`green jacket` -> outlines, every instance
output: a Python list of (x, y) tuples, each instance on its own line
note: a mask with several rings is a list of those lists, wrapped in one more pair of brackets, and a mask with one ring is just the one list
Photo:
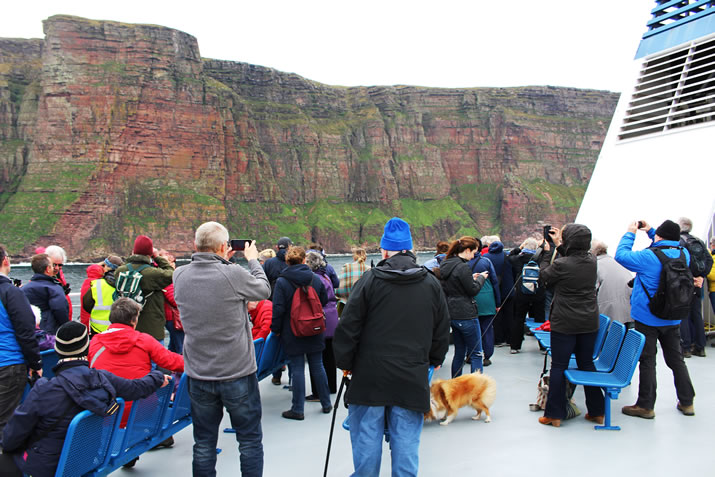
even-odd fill
[[(164, 295), (162, 290), (171, 284), (174, 270), (166, 259), (162, 257), (155, 257), (153, 260), (159, 267), (151, 266), (140, 271), (142, 278), (140, 284), (144, 296), (146, 300), (138, 319), (137, 331), (147, 333), (159, 340), (163, 340), (165, 336), (165, 330)], [(126, 261), (136, 267), (143, 264), (152, 264), (152, 258), (145, 255), (132, 255)], [(115, 270), (115, 277), (128, 268), (125, 264)]]

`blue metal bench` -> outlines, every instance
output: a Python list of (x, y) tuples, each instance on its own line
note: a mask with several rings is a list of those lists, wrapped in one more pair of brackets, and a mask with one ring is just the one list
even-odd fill
[(284, 354), (280, 341), (280, 337), (274, 333), (272, 331), (268, 336), (263, 347), (258, 365), (257, 378), (260, 381), (266, 377), (272, 375), (272, 373), (283, 366), (286, 360)]
[(261, 354), (263, 350), (265, 342), (265, 338), (258, 338), (253, 341), (254, 345), (255, 355), (256, 362), (259, 363), (260, 361)]
[(617, 399), (621, 389), (629, 385), (645, 343), (645, 338), (643, 334), (634, 330), (629, 330), (626, 335), (612, 371), (608, 372), (574, 370), (570, 369), (565, 371), (566, 378), (574, 384), (579, 385), (600, 387), (604, 389), (605, 395), (605, 421), (603, 426), (595, 426), (596, 429), (620, 430), (620, 426), (611, 426), (611, 399)]
[(74, 417), (69, 426), (65, 439), (61, 455), (55, 475), (57, 477), (73, 477), (89, 475), (96, 475), (97, 470), (105, 465), (111, 454), (111, 444), (113, 435), (119, 427), (124, 408), (124, 401), (118, 398), (119, 409), (111, 416), (99, 416), (87, 410), (81, 412)]
[(58, 363), (59, 357), (55, 350), (51, 349), (40, 352), (42, 360), (43, 377), (50, 378), (54, 376), (53, 367)]

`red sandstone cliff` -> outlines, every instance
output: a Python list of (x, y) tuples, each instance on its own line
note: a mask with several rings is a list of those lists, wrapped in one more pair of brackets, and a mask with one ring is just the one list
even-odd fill
[(268, 247), (279, 235), (291, 235), (296, 242), (319, 240), (331, 251), (346, 250), (351, 244), (375, 245), (387, 217), (400, 214), (413, 224), (416, 243), (422, 247), (455, 235), (497, 233), (510, 244), (539, 229), (542, 221), (561, 225), (575, 216), (618, 98), (614, 93), (549, 87), (442, 89), (403, 86), (342, 88), (323, 85), (295, 75), (243, 63), (201, 59), (195, 37), (168, 28), (54, 16), (44, 22), (45, 40), (0, 40), (0, 221), (5, 224), (0, 237), (16, 254), (29, 253), (36, 244), (59, 243), (75, 258), (87, 258), (111, 251), (126, 254), (136, 233), (150, 234), (158, 244), (181, 254), (191, 252), (194, 227), (209, 219), (226, 223), (233, 234), (255, 238)]

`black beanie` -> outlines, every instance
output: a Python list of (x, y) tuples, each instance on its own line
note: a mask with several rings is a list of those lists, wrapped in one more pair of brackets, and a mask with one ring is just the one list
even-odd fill
[(60, 359), (66, 357), (77, 357), (86, 356), (88, 353), (89, 340), (86, 326), (79, 322), (73, 321), (69, 321), (58, 328), (55, 338), (55, 349), (60, 356)]
[(675, 241), (680, 241), (680, 226), (676, 223), (670, 220), (666, 220), (656, 229), (655, 233), (662, 238), (666, 240)]

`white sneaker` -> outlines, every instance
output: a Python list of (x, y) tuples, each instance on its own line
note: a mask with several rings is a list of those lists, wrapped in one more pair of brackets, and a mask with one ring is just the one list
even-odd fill
[(511, 349), (510, 352), (510, 354), (515, 354), (520, 353), (520, 350), (515, 349)]

